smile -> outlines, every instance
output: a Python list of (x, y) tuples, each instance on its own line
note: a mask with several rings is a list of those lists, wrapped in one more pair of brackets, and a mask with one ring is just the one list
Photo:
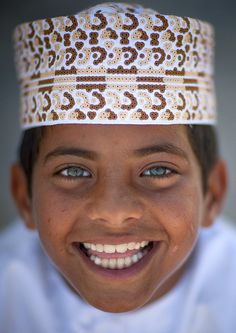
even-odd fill
[(153, 247), (153, 242), (149, 241), (142, 241), (140, 242), (133, 242), (114, 245), (110, 244), (78, 243), (77, 244), (77, 249), (79, 247), (88, 258), (96, 265), (106, 269), (115, 270), (121, 270), (135, 265), (144, 257), (150, 252)]

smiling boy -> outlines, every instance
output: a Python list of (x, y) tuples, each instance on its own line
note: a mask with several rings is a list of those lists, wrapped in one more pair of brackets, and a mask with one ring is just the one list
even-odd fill
[[(233, 282), (236, 276), (236, 237), (234, 231), (220, 221), (214, 224), (222, 205), (226, 188), (226, 169), (218, 154), (215, 130), (214, 88), (212, 80), (213, 30), (208, 24), (193, 19), (162, 15), (139, 6), (112, 3), (100, 5), (73, 16), (37, 21), (19, 26), (15, 34), (18, 71), (21, 82), (22, 120), (23, 135), (19, 153), (19, 162), (12, 166), (12, 192), (24, 223), (30, 231), (17, 227), (2, 236), (3, 262), (0, 283), (0, 317), (4, 333), (17, 332), (130, 332), (189, 333), (234, 332), (236, 325), (234, 314), (236, 295)], [(223, 314), (226, 305), (230, 310)]]

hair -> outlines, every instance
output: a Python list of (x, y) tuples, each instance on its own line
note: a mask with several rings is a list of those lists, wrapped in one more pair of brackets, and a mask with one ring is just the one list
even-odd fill
[[(217, 137), (216, 131), (214, 127), (209, 125), (187, 125), (187, 135), (194, 153), (199, 163), (201, 170), (203, 190), (204, 194), (207, 189), (207, 185), (208, 177), (209, 173), (217, 161), (219, 157)], [(29, 194), (31, 195), (32, 191), (32, 178), (33, 170), (39, 151), (41, 141), (45, 131), (45, 127), (37, 127), (39, 128), (34, 128), (24, 131), (21, 140), (18, 151), (18, 159), (21, 165), (26, 176)]]

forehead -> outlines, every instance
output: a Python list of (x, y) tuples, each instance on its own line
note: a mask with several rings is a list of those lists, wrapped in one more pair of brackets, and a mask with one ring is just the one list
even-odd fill
[(51, 144), (60, 143), (83, 142), (95, 146), (105, 141), (108, 146), (111, 143), (116, 143), (120, 145), (125, 144), (135, 144), (139, 145), (143, 142), (153, 141), (153, 140), (161, 142), (162, 141), (175, 142), (188, 141), (186, 126), (182, 125), (95, 125), (81, 124), (79, 125), (56, 125), (45, 128), (45, 134), (43, 138), (44, 144), (50, 145)]
[(175, 150), (182, 150), (184, 155), (192, 154), (192, 149), (188, 138), (186, 126), (182, 125), (141, 125), (85, 125), (57, 125), (46, 128), (44, 134), (40, 147), (40, 151), (46, 154), (48, 152), (59, 147), (62, 148), (79, 148), (84, 149), (102, 154), (118, 152), (123, 152), (126, 154), (130, 154), (143, 148), (151, 147), (155, 146), (162, 147), (168, 152)]

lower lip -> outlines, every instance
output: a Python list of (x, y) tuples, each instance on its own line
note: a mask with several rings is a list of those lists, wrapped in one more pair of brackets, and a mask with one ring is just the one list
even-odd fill
[(113, 280), (120, 280), (121, 278), (125, 279), (126, 278), (131, 278), (131, 277), (136, 275), (144, 269), (148, 265), (152, 258), (158, 250), (160, 247), (160, 242), (153, 242), (153, 245), (146, 255), (145, 255), (136, 263), (135, 263), (129, 267), (121, 269), (114, 269), (104, 268), (101, 266), (96, 265), (95, 263), (91, 261), (87, 255), (77, 246), (73, 246), (76, 251), (80, 256), (86, 265), (95, 273), (107, 278), (111, 278)]

